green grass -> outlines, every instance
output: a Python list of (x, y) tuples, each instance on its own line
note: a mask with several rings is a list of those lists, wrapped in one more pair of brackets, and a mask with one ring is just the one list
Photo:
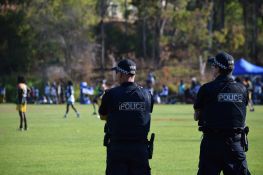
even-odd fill
[[(31, 175), (85, 175), (100, 175), (104, 174), (105, 168), (105, 147), (102, 146), (104, 122), (91, 115), (92, 111), (91, 106), (83, 105), (75, 105), (80, 110), (81, 116), (79, 120), (75, 115), (71, 109), (67, 119), (62, 118), (65, 111), (65, 105), (29, 105), (27, 113), (29, 126), (29, 130), (21, 132), (17, 130), (19, 119), (15, 106), (11, 104), (0, 104), (0, 175)], [(197, 126), (193, 119), (193, 111), (191, 105), (156, 105), (152, 117), (152, 123), (151, 132), (156, 132), (156, 137), (155, 148), (153, 158), (150, 162), (153, 175), (194, 175), (197, 171), (201, 133), (197, 131)], [(250, 127), (249, 139), (250, 143), (249, 152), (247, 153), (249, 169), (255, 175), (263, 175), (263, 106), (256, 106), (256, 111), (252, 113), (248, 112), (247, 119), (247, 123)]]

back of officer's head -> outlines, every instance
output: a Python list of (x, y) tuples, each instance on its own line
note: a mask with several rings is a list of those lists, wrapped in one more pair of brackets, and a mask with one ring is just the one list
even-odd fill
[(119, 73), (129, 76), (134, 76), (136, 73), (136, 66), (135, 62), (130, 59), (124, 59), (120, 61), (116, 67), (112, 68), (112, 70), (114, 70), (118, 73)]
[(208, 62), (213, 66), (219, 68), (219, 71), (221, 75), (227, 75), (231, 74), (234, 68), (234, 58), (229, 54), (225, 52), (219, 52), (215, 57), (209, 58)]

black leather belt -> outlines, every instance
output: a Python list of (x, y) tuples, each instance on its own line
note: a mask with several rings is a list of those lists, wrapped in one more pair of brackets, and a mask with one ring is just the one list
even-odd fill
[(146, 139), (118, 139), (110, 138), (110, 143), (146, 143), (144, 144), (148, 143), (148, 140)]
[(201, 131), (206, 135), (216, 135), (231, 136), (235, 136), (241, 134), (243, 131), (243, 129), (239, 128), (227, 129), (209, 128), (199, 127), (199, 131)]

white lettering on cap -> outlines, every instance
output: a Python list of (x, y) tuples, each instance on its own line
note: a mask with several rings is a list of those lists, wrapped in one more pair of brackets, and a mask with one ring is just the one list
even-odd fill
[(136, 68), (136, 66), (130, 66), (130, 69), (135, 70)]

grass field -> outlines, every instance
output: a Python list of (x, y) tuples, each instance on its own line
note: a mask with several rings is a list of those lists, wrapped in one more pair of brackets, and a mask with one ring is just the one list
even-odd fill
[[(105, 147), (102, 146), (104, 122), (93, 116), (91, 106), (81, 105), (75, 105), (82, 115), (78, 120), (71, 109), (67, 119), (62, 118), (66, 107), (63, 105), (29, 105), (27, 115), (28, 116), (29, 130), (21, 132), (17, 130), (19, 119), (18, 114), (13, 104), (0, 104), (0, 175), (94, 175), (100, 175), (104, 174), (105, 168)], [(201, 133), (197, 131), (197, 126), (193, 119), (193, 111), (191, 105), (156, 105), (152, 117), (152, 123), (151, 132), (156, 132), (156, 137), (155, 148), (153, 158), (150, 162), (153, 175), (194, 175), (197, 171)], [(250, 127), (249, 140), (250, 146), (247, 154), (249, 167), (252, 174), (259, 175), (263, 174), (263, 106), (256, 106), (254, 113), (248, 112), (247, 119), (247, 123)]]

